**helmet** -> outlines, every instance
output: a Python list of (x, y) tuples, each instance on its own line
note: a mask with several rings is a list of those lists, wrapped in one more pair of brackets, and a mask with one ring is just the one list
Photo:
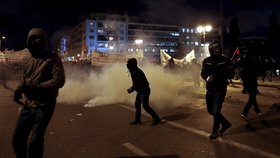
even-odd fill
[(211, 56), (215, 55), (218, 56), (216, 55), (221, 55), (222, 54), (222, 50), (221, 46), (218, 41), (213, 41), (209, 44), (208, 49), (209, 51)]

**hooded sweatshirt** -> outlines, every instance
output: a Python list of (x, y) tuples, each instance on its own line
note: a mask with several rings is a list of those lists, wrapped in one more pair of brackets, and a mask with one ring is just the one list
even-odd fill
[[(30, 55), (23, 63), (23, 71), (22, 78), (19, 85), (17, 89), (22, 91), (28, 99), (35, 100), (47, 100), (54, 99), (58, 96), (58, 92), (59, 88), (62, 88), (65, 83), (65, 74), (62, 62), (60, 57), (55, 53), (51, 53), (48, 49), (48, 40), (45, 31), (39, 28), (33, 28), (29, 33), (27, 39), (27, 48), (29, 49)], [(40, 44), (36, 45), (32, 44), (39, 39)]]
[(144, 73), (141, 69), (137, 67), (137, 60), (134, 58), (132, 58), (127, 61), (127, 68), (129, 69), (131, 76), (131, 77), (133, 84), (131, 87), (131, 89), (141, 93), (150, 89), (149, 87), (149, 83)]

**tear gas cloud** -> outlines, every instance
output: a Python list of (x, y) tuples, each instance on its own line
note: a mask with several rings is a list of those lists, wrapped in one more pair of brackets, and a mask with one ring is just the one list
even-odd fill
[[(126, 90), (132, 85), (132, 82), (128, 71), (125, 64), (115, 64), (110, 66), (103, 69), (99, 72), (93, 71), (88, 75), (84, 74), (82, 75), (78, 74), (82, 71), (78, 70), (71, 69), (71, 73), (65, 73), (67, 78), (64, 87), (60, 89), (60, 93), (58, 98), (58, 102), (73, 104), (79, 103), (85, 104), (84, 107), (89, 107), (105, 105), (111, 104), (122, 103), (126, 104), (133, 105), (136, 93), (128, 94)], [(144, 72), (150, 84), (151, 90), (150, 100), (150, 104), (154, 107), (161, 108), (166, 108), (185, 105), (193, 102), (197, 102), (197, 99), (194, 99), (191, 95), (193, 89), (186, 86), (185, 83), (186, 79), (185, 75), (180, 75), (166, 71), (161, 67), (157, 65), (146, 64), (139, 66)], [(80, 75), (83, 77), (76, 77)], [(68, 74), (73, 74), (71, 75), (66, 75)]]

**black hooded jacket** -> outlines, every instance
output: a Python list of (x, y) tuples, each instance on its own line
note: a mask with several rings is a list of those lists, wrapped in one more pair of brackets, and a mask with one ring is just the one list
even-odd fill
[(130, 71), (131, 76), (133, 84), (131, 88), (133, 89), (131, 90), (134, 90), (138, 92), (143, 92), (149, 89), (149, 83), (143, 71), (137, 67), (135, 69), (131, 70)]
[(227, 90), (228, 79), (232, 79), (234, 76), (234, 70), (232, 66), (231, 60), (227, 57), (220, 55), (218, 56), (211, 56), (209, 57), (204, 59), (202, 67), (201, 76), (204, 80), (206, 80), (208, 76), (213, 76), (212, 81), (206, 83), (206, 88), (209, 92), (210, 91), (222, 92)]
[[(23, 92), (27, 98), (37, 100), (42, 100), (55, 99), (58, 95), (58, 91), (65, 83), (65, 74), (63, 65), (60, 57), (55, 53), (51, 53), (48, 49), (48, 41), (46, 33), (42, 29), (38, 28), (34, 28), (29, 32), (27, 40), (27, 46), (29, 50), (30, 54), (23, 63), (23, 68), (22, 66), (23, 72), (22, 77), (19, 85), (17, 89)], [(41, 38), (44, 42), (43, 49), (39, 52), (35, 52), (30, 43), (35, 38)]]

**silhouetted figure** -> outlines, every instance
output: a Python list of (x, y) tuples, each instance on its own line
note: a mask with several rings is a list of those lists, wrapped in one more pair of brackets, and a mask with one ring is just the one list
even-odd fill
[(253, 56), (250, 54), (248, 54), (247, 57), (242, 60), (242, 69), (241, 76), (243, 83), (244, 91), (246, 91), (248, 93), (249, 97), (248, 101), (245, 106), (241, 114), (241, 117), (248, 121), (249, 120), (247, 116), (252, 105), (254, 106), (254, 109), (258, 116), (261, 116), (261, 112), (258, 105), (256, 98), (256, 97), (259, 92), (257, 86), (258, 88), (258, 82), (257, 82), (259, 74), (258, 64), (258, 60)]
[(127, 90), (128, 93), (131, 93), (135, 91), (137, 92), (135, 100), (135, 109), (136, 109), (135, 113), (135, 117), (134, 121), (131, 122), (131, 124), (141, 124), (141, 103), (145, 111), (151, 115), (153, 119), (152, 125), (156, 125), (161, 122), (161, 120), (154, 110), (150, 107), (149, 102), (149, 98), (151, 90), (150, 91), (149, 83), (144, 73), (137, 65), (137, 60), (134, 58), (129, 58), (127, 62), (127, 67), (131, 75), (132, 83), (133, 83), (131, 87), (128, 89)]
[(201, 66), (197, 61), (197, 59), (193, 59), (191, 62), (190, 69), (191, 69), (191, 73), (193, 81), (194, 86), (195, 88), (199, 88), (200, 86), (200, 80)]
[[(22, 77), (14, 95), (14, 101), (23, 106), (20, 112), (18, 120), (14, 131), (12, 143), (14, 151), (17, 157), (18, 158), (42, 158), (44, 147), (44, 136), (48, 125), (52, 117), (54, 111), (59, 90), (65, 84), (65, 74), (62, 62), (59, 55), (48, 50), (48, 40), (45, 31), (39, 28), (34, 28), (29, 31), (27, 42), (27, 47), (31, 55), (23, 62), (22, 68), (23, 70)], [(21, 101), (23, 93), (27, 99), (25, 101)]]
[[(221, 111), (224, 100), (227, 92), (228, 80), (234, 78), (234, 71), (232, 67), (232, 64), (230, 59), (222, 55), (222, 50), (220, 45), (216, 40), (210, 43), (208, 48), (210, 53), (210, 57), (205, 58), (203, 61), (201, 76), (206, 82), (206, 102), (208, 113), (213, 116), (214, 122), (211, 135), (210, 134), (210, 139), (215, 139), (233, 125), (222, 115)], [(223, 127), (220, 129), (220, 125)]]

